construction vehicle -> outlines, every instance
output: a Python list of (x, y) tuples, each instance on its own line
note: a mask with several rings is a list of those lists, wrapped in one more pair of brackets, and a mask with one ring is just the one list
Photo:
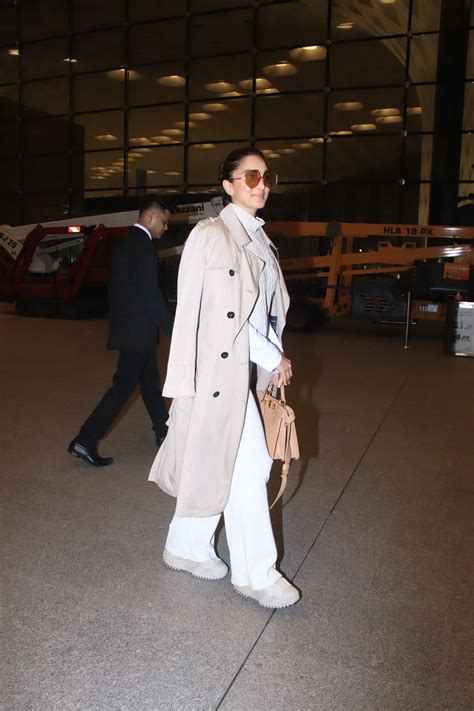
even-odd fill
[[(464, 299), (472, 293), (474, 228), (386, 224), (362, 224), (327, 222), (284, 222), (268, 221), (265, 228), (279, 249), (282, 269), (292, 298), (288, 319), (289, 328), (302, 331), (310, 330), (328, 319), (351, 313), (355, 316), (388, 321), (404, 320), (407, 312), (407, 293), (412, 293), (411, 315), (430, 320), (444, 318), (447, 300), (458, 294)], [(15, 301), (17, 313), (24, 315), (101, 316), (107, 313), (107, 293), (108, 267), (113, 246), (135, 220), (138, 212), (134, 211), (81, 218), (82, 225), (73, 220), (34, 226), (0, 229), (0, 298)], [(176, 276), (183, 244), (192, 225), (205, 217), (217, 215), (223, 206), (222, 198), (213, 198), (210, 202), (178, 205), (176, 214), (172, 215), (169, 230), (161, 240), (159, 252), (163, 271), (162, 280), (172, 305), (176, 298)]]

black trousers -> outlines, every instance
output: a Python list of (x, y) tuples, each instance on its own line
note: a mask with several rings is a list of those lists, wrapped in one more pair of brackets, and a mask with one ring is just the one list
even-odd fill
[(139, 385), (142, 398), (151, 419), (156, 438), (164, 436), (167, 430), (166, 423), (168, 413), (161, 393), (155, 353), (143, 352), (130, 352), (120, 351), (116, 371), (113, 377), (113, 383), (111, 387), (105, 394), (89, 417), (82, 426), (78, 438), (79, 442), (85, 446), (92, 447), (106, 434), (122, 410), (137, 385)]

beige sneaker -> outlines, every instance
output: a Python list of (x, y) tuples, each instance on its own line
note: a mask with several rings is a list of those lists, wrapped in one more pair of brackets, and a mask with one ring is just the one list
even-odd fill
[(194, 561), (178, 557), (165, 549), (163, 553), (163, 560), (166, 565), (174, 570), (189, 572), (194, 576), (202, 579), (213, 580), (220, 579), (226, 576), (228, 571), (228, 567), (225, 562), (218, 558), (208, 560), (201, 562)]
[(292, 605), (299, 601), (301, 595), (298, 589), (281, 576), (274, 584), (266, 588), (258, 590), (254, 590), (247, 586), (234, 586), (237, 592), (244, 596), (255, 599), (262, 607), (269, 608), (284, 608)]

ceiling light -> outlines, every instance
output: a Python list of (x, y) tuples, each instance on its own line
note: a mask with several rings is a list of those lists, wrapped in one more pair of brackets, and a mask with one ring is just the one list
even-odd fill
[(273, 149), (261, 149), (260, 151), (264, 156), (271, 154), (275, 152)]
[(221, 97), (235, 97), (242, 96), (242, 93), (234, 90), (235, 91), (231, 91), (227, 92), (221, 94)]
[(146, 169), (147, 174), (153, 174), (153, 175), (157, 174), (157, 171), (153, 170)]
[(324, 138), (322, 137), (316, 137), (309, 139), (309, 142), (313, 144), (317, 144), (324, 143)]
[(137, 148), (139, 149), (135, 149), (135, 151), (136, 153), (141, 155), (152, 152), (152, 149), (150, 148)]
[(211, 149), (215, 148), (215, 144), (211, 143), (202, 143), (204, 144), (200, 144), (194, 145), (194, 148), (202, 150)]
[(179, 136), (183, 134), (184, 133), (182, 129), (175, 128), (172, 128), (168, 129), (163, 129), (161, 133), (167, 136)]
[(331, 131), (328, 135), (335, 136), (352, 135), (352, 131), (348, 130), (341, 130), (337, 131)]
[[(177, 121), (179, 122), (174, 122), (174, 124), (176, 127), (184, 129), (186, 125), (186, 122), (184, 121)], [(188, 124), (189, 128), (193, 128), (197, 127), (198, 124), (194, 122), (190, 121), (188, 121)]]
[(267, 153), (267, 157), (273, 159), (278, 159), (282, 157), (277, 153), (273, 152), (268, 154)]
[(375, 120), (377, 124), (391, 124), (402, 123), (403, 121), (402, 117), (398, 115), (397, 116), (393, 115), (394, 116), (381, 116), (376, 118)]
[(229, 92), (235, 90), (235, 85), (231, 83), (223, 81), (214, 82), (205, 84), (205, 88), (209, 91), (214, 93), (218, 93)]
[(280, 62), (263, 67), (263, 72), (270, 76), (289, 76), (293, 75), (297, 73), (296, 67), (292, 64), (286, 61), (280, 61)]
[(363, 109), (363, 104), (358, 101), (348, 101), (346, 102), (339, 102), (334, 104), (334, 109), (341, 111), (355, 111)]
[(156, 81), (161, 85), (171, 87), (178, 87), (185, 86), (186, 82), (185, 78), (179, 75), (167, 75), (169, 76), (158, 77)]
[(296, 149), (292, 148), (282, 148), (281, 150), (280, 148), (280, 153), (287, 155), (296, 153)]
[(279, 93), (279, 90), (273, 87), (269, 88), (259, 90), (259, 93), (266, 94), (270, 94)]
[(64, 62), (71, 63), (76, 63), (79, 61), (75, 58), (71, 57), (67, 57), (63, 59)]
[(353, 28), (355, 23), (353, 22), (343, 22), (336, 25), (337, 28), (340, 29), (344, 30), (351, 29)]
[[(126, 70), (123, 68), (119, 68), (121, 69), (111, 70), (104, 73), (109, 78), (115, 80), (124, 81), (125, 75)], [(141, 76), (139, 73), (133, 70), (128, 70), (128, 80), (132, 81), (137, 79)]]
[(166, 174), (164, 175), (171, 176), (180, 176), (181, 174), (180, 172), (174, 171), (169, 171), (164, 173)]
[[(271, 87), (270, 82), (266, 79), (262, 77), (257, 77), (255, 83), (256, 89), (266, 89)], [(247, 79), (239, 82), (238, 83), (239, 86), (246, 91), (251, 91), (253, 88), (253, 79)]]
[(191, 113), (189, 114), (189, 118), (199, 121), (202, 120), (206, 120), (212, 118), (210, 114), (202, 112), (194, 112), (196, 113)]
[(20, 52), (18, 48), (12, 48), (8, 50), (8, 54), (11, 56), (19, 56)]
[(396, 116), (400, 114), (400, 112), (398, 108), (384, 108), (380, 109), (375, 109), (371, 111), (371, 113), (374, 118), (386, 116)]
[(101, 135), (97, 135), (94, 137), (98, 140), (103, 141), (114, 141), (118, 140), (118, 137), (112, 134), (103, 134)]
[(422, 107), (420, 106), (416, 106), (414, 107), (408, 107), (406, 113), (411, 116), (412, 115), (421, 115), (422, 113)]
[(141, 152), (137, 151), (129, 151), (128, 156), (130, 160), (131, 157), (135, 158), (134, 159), (143, 157), (143, 155)]
[(304, 142), (300, 143), (292, 144), (292, 147), (298, 150), (303, 150), (312, 149), (314, 146), (312, 142)]
[(351, 126), (351, 130), (355, 132), (367, 132), (372, 131), (377, 129), (376, 125), (372, 123), (363, 123), (359, 124), (355, 124)]
[(146, 144), (151, 142), (149, 138), (145, 137), (133, 137), (129, 139), (129, 143), (138, 144)]
[(293, 60), (305, 62), (306, 61), (320, 61), (326, 59), (327, 51), (325, 47), (321, 45), (314, 45), (312, 46), (306, 46), (290, 50), (289, 54)]
[(393, 4), (398, 0), (380, 0), (378, 1), (382, 4)]
[(150, 140), (154, 143), (168, 143), (172, 142), (172, 138), (163, 135), (160, 135), (156, 136), (152, 136)]
[(213, 103), (206, 103), (202, 105), (202, 108), (206, 110), (207, 111), (214, 112), (218, 112), (229, 111), (230, 107), (228, 103), (220, 103), (217, 102)]

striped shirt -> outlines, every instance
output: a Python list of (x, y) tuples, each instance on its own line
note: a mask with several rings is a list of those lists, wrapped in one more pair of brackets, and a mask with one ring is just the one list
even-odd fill
[(263, 232), (264, 221), (259, 217), (253, 216), (238, 206), (232, 203), (232, 207), (252, 242), (246, 246), (252, 253), (264, 261), (265, 265), (261, 273), (259, 283), (259, 294), (253, 310), (249, 318), (250, 324), (263, 336), (268, 337), (269, 331), (270, 315), (275, 292), (279, 279), (279, 272), (276, 258), (272, 251), (268, 237)]

